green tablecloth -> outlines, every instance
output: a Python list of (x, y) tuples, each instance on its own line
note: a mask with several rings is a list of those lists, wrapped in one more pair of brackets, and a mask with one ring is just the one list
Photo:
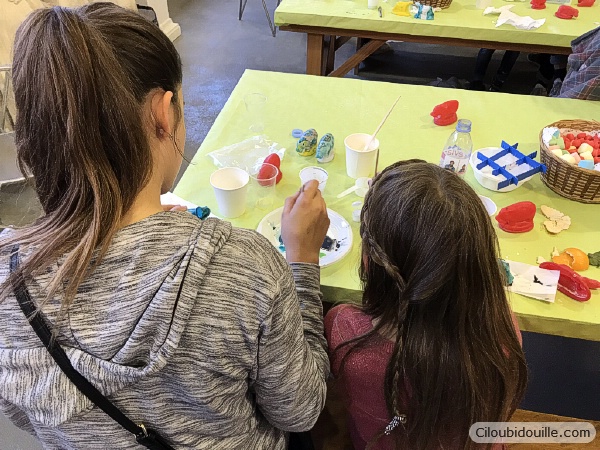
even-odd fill
[(521, 16), (530, 16), (536, 20), (546, 18), (546, 23), (536, 30), (519, 30), (512, 26), (505, 25), (495, 28), (496, 16), (483, 16), (482, 11), (475, 8), (475, 0), (453, 0), (449, 8), (436, 13), (434, 21), (420, 20), (409, 17), (402, 17), (392, 14), (391, 10), (397, 1), (381, 2), (385, 17), (380, 18), (377, 11), (367, 9), (367, 0), (283, 0), (275, 14), (275, 22), (277, 26), (292, 25), (299, 25), (340, 29), (370, 31), (409, 35), (481, 40), (495, 42), (530, 44), (565, 47), (570, 47), (571, 40), (600, 25), (600, 2), (589, 8), (579, 8), (579, 17), (574, 20), (563, 20), (554, 16), (559, 4), (548, 4), (545, 10), (532, 10), (528, 2), (507, 2), (499, 0), (493, 0), (493, 6), (514, 5), (512, 11)]
[[(251, 135), (243, 98), (247, 93), (260, 92), (268, 96), (265, 134), (288, 149), (282, 164), (283, 179), (277, 187), (277, 197), (274, 208), (281, 206), (285, 198), (299, 188), (298, 172), (303, 167), (317, 164), (314, 157), (304, 158), (294, 154), (295, 141), (290, 130), (314, 128), (322, 135), (330, 131), (336, 138), (336, 158), (324, 166), (330, 175), (324, 196), (329, 208), (341, 214), (352, 223), (355, 240), (352, 252), (343, 260), (322, 270), (322, 282), (326, 295), (335, 300), (348, 296), (356, 300), (360, 285), (357, 273), (359, 254), (358, 224), (351, 222), (351, 203), (360, 199), (353, 194), (338, 200), (335, 195), (354, 184), (345, 174), (344, 137), (355, 132), (372, 133), (397, 96), (402, 95), (401, 100), (378, 136), (381, 150), (380, 163), (385, 166), (397, 160), (416, 157), (438, 163), (443, 145), (454, 128), (435, 126), (429, 114), (435, 104), (451, 99), (460, 100), (459, 117), (473, 120), (472, 138), (475, 148), (500, 145), (501, 140), (517, 143), (524, 153), (539, 150), (538, 135), (543, 127), (556, 120), (574, 118), (600, 120), (600, 103), (593, 102), (446, 89), (420, 86), (253, 71), (246, 71), (230, 97), (175, 191), (182, 198), (201, 205), (209, 205), (219, 214), (208, 178), (215, 168), (206, 153), (243, 140)], [(555, 236), (547, 234), (541, 225), (544, 219), (541, 213), (536, 214), (534, 231), (523, 234), (510, 234), (497, 230), (504, 258), (534, 264), (538, 254), (548, 258), (554, 246), (559, 248), (578, 247), (588, 252), (600, 251), (600, 205), (581, 204), (560, 197), (544, 186), (538, 176), (509, 194), (484, 190), (469, 171), (465, 177), (476, 191), (493, 199), (500, 208), (519, 201), (528, 200), (553, 207), (571, 216), (573, 224), (569, 230)], [(553, 305), (513, 294), (513, 307), (524, 330), (600, 341), (600, 291), (595, 291), (588, 303), (579, 303), (559, 293)], [(248, 211), (245, 215), (232, 221), (237, 226), (255, 228), (265, 213), (261, 211)], [(600, 268), (590, 268), (584, 275), (600, 280)]]

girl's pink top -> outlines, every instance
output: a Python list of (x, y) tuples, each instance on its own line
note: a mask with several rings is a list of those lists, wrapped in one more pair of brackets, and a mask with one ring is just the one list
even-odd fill
[[(343, 357), (351, 347), (351, 344), (334, 353), (337, 347), (344, 342), (366, 333), (373, 328), (371, 318), (352, 305), (343, 304), (332, 308), (325, 317), (325, 332), (329, 347), (332, 374), (339, 379), (346, 395), (346, 402), (349, 415), (349, 431), (355, 449), (364, 449), (371, 439), (380, 434), (391, 421), (386, 405), (384, 391), (384, 381), (386, 368), (392, 354), (394, 343), (378, 335), (368, 345), (351, 353), (341, 371), (341, 362)], [(395, 449), (393, 437), (384, 435), (377, 442), (375, 448), (383, 450)], [(513, 320), (518, 339), (521, 343), (521, 334), (516, 319), (513, 314)], [(502, 444), (493, 449), (503, 449)]]

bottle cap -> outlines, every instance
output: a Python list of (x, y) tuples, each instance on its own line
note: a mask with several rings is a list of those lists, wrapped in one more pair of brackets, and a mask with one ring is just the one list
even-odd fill
[(457, 124), (456, 126), (456, 130), (460, 132), (470, 132), (472, 124), (470, 120), (464, 119), (460, 119)]

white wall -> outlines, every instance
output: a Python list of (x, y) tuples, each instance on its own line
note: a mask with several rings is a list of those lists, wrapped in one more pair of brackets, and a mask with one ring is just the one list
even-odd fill
[(162, 31), (173, 41), (181, 35), (181, 27), (171, 19), (169, 15), (168, 4), (167, 0), (137, 0), (138, 4), (152, 7), (156, 12), (159, 25)]

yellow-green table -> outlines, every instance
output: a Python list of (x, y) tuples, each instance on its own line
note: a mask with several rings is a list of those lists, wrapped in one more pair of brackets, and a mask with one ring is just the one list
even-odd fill
[[(379, 134), (381, 168), (401, 159), (420, 158), (437, 163), (446, 140), (454, 127), (435, 127), (429, 114), (434, 105), (450, 99), (460, 100), (459, 117), (473, 120), (472, 138), (475, 148), (500, 145), (501, 140), (519, 144), (519, 149), (526, 153), (539, 150), (538, 137), (540, 129), (556, 120), (574, 118), (600, 120), (600, 105), (596, 102), (457, 90), (420, 86), (253, 71), (246, 71), (240, 80), (176, 189), (175, 194), (196, 204), (209, 205), (218, 216), (214, 194), (208, 177), (216, 169), (207, 153), (250, 137), (249, 122), (243, 99), (247, 93), (260, 92), (268, 97), (265, 134), (288, 149), (282, 164), (283, 179), (276, 189), (277, 195), (273, 209), (283, 205), (285, 197), (295, 192), (300, 184), (298, 173), (301, 168), (317, 164), (314, 157), (300, 157), (295, 154), (295, 139), (290, 135), (293, 128), (315, 128), (321, 135), (330, 131), (336, 138), (334, 161), (321, 165), (330, 173), (324, 195), (328, 207), (342, 215), (352, 224), (354, 243), (352, 250), (344, 259), (322, 270), (321, 282), (328, 300), (360, 300), (360, 284), (357, 272), (360, 242), (357, 223), (351, 222), (352, 202), (361, 200), (353, 194), (341, 199), (336, 198), (337, 194), (353, 185), (354, 181), (346, 176), (344, 137), (355, 132), (372, 133), (393, 102), (401, 94), (401, 100)], [(562, 198), (544, 186), (537, 174), (531, 181), (511, 192), (499, 193), (486, 190), (477, 183), (469, 169), (465, 178), (478, 193), (488, 196), (501, 208), (519, 201), (530, 200), (539, 206), (544, 204), (559, 210), (572, 217), (572, 228), (557, 235), (550, 235), (541, 227), (544, 219), (540, 211), (535, 218), (535, 229), (525, 234), (510, 234), (497, 229), (503, 258), (534, 264), (537, 256), (549, 257), (553, 248), (578, 247), (588, 252), (600, 251), (600, 205), (582, 204)], [(522, 328), (528, 331), (600, 341), (600, 291), (595, 291), (588, 302), (580, 303), (558, 293), (554, 304), (512, 295), (512, 303)], [(241, 217), (232, 221), (233, 225), (255, 229), (266, 212), (258, 210), (249, 210)], [(600, 280), (600, 268), (590, 268), (584, 275)]]
[(483, 16), (482, 11), (475, 8), (475, 0), (453, 0), (449, 8), (436, 13), (433, 21), (415, 19), (411, 17), (399, 17), (390, 11), (397, 1), (380, 2), (384, 17), (379, 16), (378, 10), (367, 9), (367, 0), (283, 0), (275, 12), (275, 23), (281, 30), (307, 33), (307, 74), (324, 75), (332, 70), (335, 50), (350, 37), (367, 38), (372, 40), (330, 75), (342, 76), (377, 49), (387, 40), (474, 47), (556, 54), (570, 54), (570, 42), (575, 38), (600, 25), (600, 2), (589, 8), (579, 8), (579, 17), (574, 20), (564, 20), (553, 16), (559, 5), (548, 3), (545, 10), (532, 10), (528, 2), (507, 2), (500, 0), (493, 0), (493, 6), (513, 5), (512, 11), (521, 16), (530, 16), (536, 19), (546, 18), (546, 23), (536, 30), (520, 30), (508, 24), (495, 28), (496, 16)]

